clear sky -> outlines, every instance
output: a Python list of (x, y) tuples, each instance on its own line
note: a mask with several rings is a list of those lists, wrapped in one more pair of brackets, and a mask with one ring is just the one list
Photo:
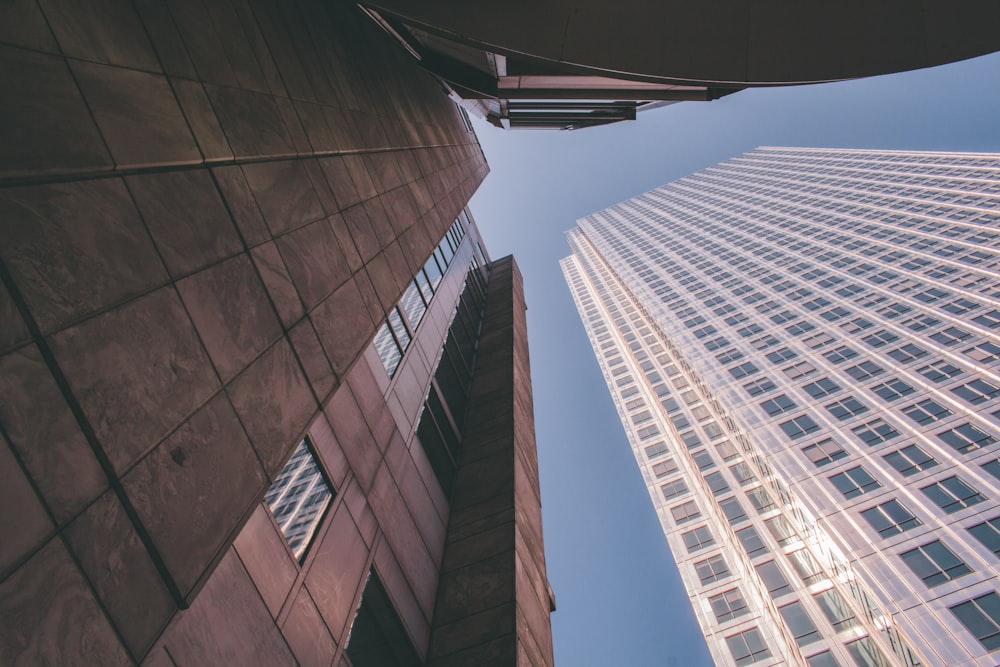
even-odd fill
[(557, 263), (569, 252), (562, 233), (574, 226), (576, 219), (761, 145), (1000, 152), (1000, 58), (999, 54), (932, 69), (834, 84), (743, 91), (711, 103), (686, 102), (640, 114), (636, 121), (577, 131), (501, 131), (479, 121), (475, 127), (492, 170), (470, 206), (494, 258), (513, 253), (525, 278), (547, 565), (559, 608), (552, 617), (557, 665), (573, 667), (699, 667), (711, 663), (629, 447)]

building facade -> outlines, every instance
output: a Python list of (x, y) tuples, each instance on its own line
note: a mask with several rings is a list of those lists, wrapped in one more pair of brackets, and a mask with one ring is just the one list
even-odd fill
[(551, 604), (543, 557), (522, 287), (513, 259), (489, 260), (465, 205), (489, 170), (475, 135), (439, 84), (348, 2), (235, 0), (68, 3), (30, 1), (0, 7), (0, 409), (0, 664), (121, 665), (546, 665), (552, 662), (548, 617)]
[(713, 657), (719, 665), (951, 665), (995, 665), (1000, 644), (1000, 460), (1000, 155), (977, 154), (761, 148), (581, 219), (568, 237), (572, 252), (562, 267)]

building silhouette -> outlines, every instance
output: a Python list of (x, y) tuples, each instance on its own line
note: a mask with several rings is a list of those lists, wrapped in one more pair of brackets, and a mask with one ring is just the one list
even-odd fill
[(140, 1), (103, 3), (12, 2), (0, 9), (0, 475), (0, 664), (119, 665), (551, 665), (551, 602), (544, 565), (522, 285), (513, 259), (489, 259), (465, 205), (489, 170), (475, 136), (440, 86), (350, 3), (283, 0)]
[(713, 657), (719, 665), (994, 665), (1000, 644), (1000, 599), (997, 574), (1000, 551), (1000, 337), (1000, 155), (782, 148), (760, 148), (586, 217), (567, 235), (573, 253), (561, 264)]

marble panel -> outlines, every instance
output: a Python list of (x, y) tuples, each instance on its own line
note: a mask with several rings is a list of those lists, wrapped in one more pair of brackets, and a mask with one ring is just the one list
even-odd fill
[(0, 665), (52, 665), (86, 667), (97, 665), (112, 667), (119, 665), (123, 667), (133, 664), (94, 598), (88, 585), (72, 560), (61, 540), (54, 539), (0, 585)]
[(243, 165), (243, 171), (272, 234), (279, 235), (324, 217), (324, 211), (313, 189), (307, 173), (299, 161), (277, 161)]
[[(16, 564), (33, 550), (39, 547), (51, 533), (54, 527), (45, 510), (5, 440), (0, 436), (0, 479), (4, 480), (0, 488), (0, 505), (6, 510), (0, 514), (0, 527), (5, 537), (0, 543), (0, 582)], [(17, 511), (9, 511), (13, 507)]]
[(280, 318), (287, 328), (304, 316), (304, 309), (300, 297), (277, 248), (273, 242), (267, 242), (252, 249), (251, 255)]
[(318, 406), (287, 339), (282, 338), (253, 363), (226, 388), (228, 393), (269, 479), (274, 479), (278, 474)]
[(280, 112), (271, 95), (221, 86), (206, 84), (206, 90), (231, 147), (236, 157), (281, 156), (291, 156), (296, 154), (292, 141), (289, 136)]
[(81, 567), (109, 613), (113, 622), (134, 656), (144, 655), (176, 609), (176, 605), (116, 494), (109, 490), (66, 528), (65, 535)]
[(181, 36), (187, 52), (197, 71), (198, 78), (206, 82), (224, 86), (237, 87), (239, 83), (223, 44), (223, 39), (213, 22), (209, 13), (209, 3), (192, 0), (168, 0), (173, 20)]
[(211, 175), (206, 170), (187, 170), (126, 177), (126, 183), (169, 271), (174, 278), (186, 275), (212, 263), (240, 252), (243, 248), (235, 226), (224, 206)]
[(65, 56), (136, 69), (159, 72), (161, 67), (132, 4), (127, 0), (94, 0), (84, 3), (67, 0), (40, 0), (40, 4)]
[(330, 294), (350, 276), (350, 270), (331, 227), (324, 218), (279, 237), (275, 241), (298, 292), (302, 298), (306, 309), (310, 310)]
[(70, 61), (73, 71), (96, 121), (118, 167), (135, 167), (155, 165), (186, 164), (201, 162), (201, 156), (165, 76), (78, 61)]
[(239, 557), (264, 601), (272, 617), (276, 618), (289, 593), (298, 574), (298, 570), (288, 547), (265, 505), (261, 502), (235, 540), (234, 545)]
[(361, 198), (355, 185), (350, 170), (343, 157), (320, 158), (319, 162), (341, 209), (347, 208), (361, 202)]
[(282, 631), (300, 667), (324, 667), (330, 665), (336, 651), (337, 645), (326, 626), (313, 601), (307, 588), (303, 587), (298, 593), (282, 626)]
[(77, 318), (120, 302), (167, 281), (167, 276), (127, 191), (118, 178), (7, 189), (0, 191), (0, 202), (6, 213), (0, 220), (0, 237), (4, 238), (0, 253), (34, 318), (43, 332), (49, 332)]
[(168, 632), (163, 644), (178, 667), (199, 667), (205, 665), (295, 665), (294, 658), (234, 551), (230, 550), (222, 560), (193, 604)]
[(289, 331), (289, 337), (297, 355), (318, 398), (322, 401), (336, 385), (336, 378), (309, 319), (304, 319)]
[(349, 387), (342, 385), (324, 408), (324, 412), (347, 460), (350, 464), (353, 473), (365, 492), (369, 489), (382, 458), (382, 454), (374, 441), (365, 421), (361, 419), (358, 405)]
[(134, 5), (142, 21), (144, 27), (155, 49), (164, 70), (168, 75), (196, 79), (197, 75), (183, 42), (164, 0), (134, 0)]
[(54, 38), (40, 9), (34, 0), (11, 0), (4, 3), (0, 11), (0, 42), (53, 53), (58, 53), (59, 49)]
[(235, 413), (226, 396), (220, 393), (182, 425), (162, 444), (141, 461), (123, 478), (123, 487), (182, 595), (190, 600), (193, 590), (235, 533), (253, 500), (265, 483), (264, 475)]
[(350, 234), (359, 253), (362, 262), (366, 263), (381, 250), (380, 240), (362, 205), (358, 205), (347, 209), (342, 212), (344, 222)]
[(0, 423), (11, 443), (56, 520), (61, 523), (81, 510), (107, 487), (107, 479), (40, 353), (36, 346), (28, 346), (0, 357), (0, 394), (5, 398), (0, 403)]
[(316, 332), (336, 374), (342, 376), (361, 352), (363, 347), (374, 334), (375, 324), (370, 315), (364, 299), (355, 278), (346, 283), (316, 307), (311, 316)]
[(246, 244), (252, 247), (270, 239), (270, 234), (263, 217), (240, 167), (235, 166), (213, 168), (212, 171), (224, 200), (243, 237)]
[(321, 543), (313, 546), (315, 553), (305, 579), (305, 584), (316, 606), (334, 637), (340, 637), (353, 618), (356, 600), (359, 590), (365, 579), (365, 566), (368, 559), (369, 551), (345, 506), (341, 505), (329, 520), (330, 526)]
[(114, 469), (121, 473), (150, 447), (162, 438), (218, 388), (218, 379), (176, 292), (171, 288), (163, 288), (117, 309), (60, 332), (50, 340), (54, 354)]
[(21, 345), (30, 340), (31, 336), (23, 319), (20, 314), (12, 297), (6, 287), (0, 284), (0, 353)]
[(258, 276), (249, 257), (242, 254), (231, 259), (201, 271), (177, 283), (177, 288), (195, 326), (223, 382), (230, 380), (282, 334), (281, 326)]
[(190, 125), (202, 154), (206, 160), (229, 160), (233, 158), (233, 154), (203, 87), (201, 83), (173, 77), (171, 83), (184, 114)]

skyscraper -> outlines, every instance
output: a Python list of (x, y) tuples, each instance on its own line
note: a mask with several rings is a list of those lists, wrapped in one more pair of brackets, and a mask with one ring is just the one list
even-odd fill
[(994, 665), (1000, 644), (1000, 459), (1000, 155), (762, 148), (583, 218), (568, 236), (572, 252), (562, 267), (714, 659), (720, 664), (859, 665)]

